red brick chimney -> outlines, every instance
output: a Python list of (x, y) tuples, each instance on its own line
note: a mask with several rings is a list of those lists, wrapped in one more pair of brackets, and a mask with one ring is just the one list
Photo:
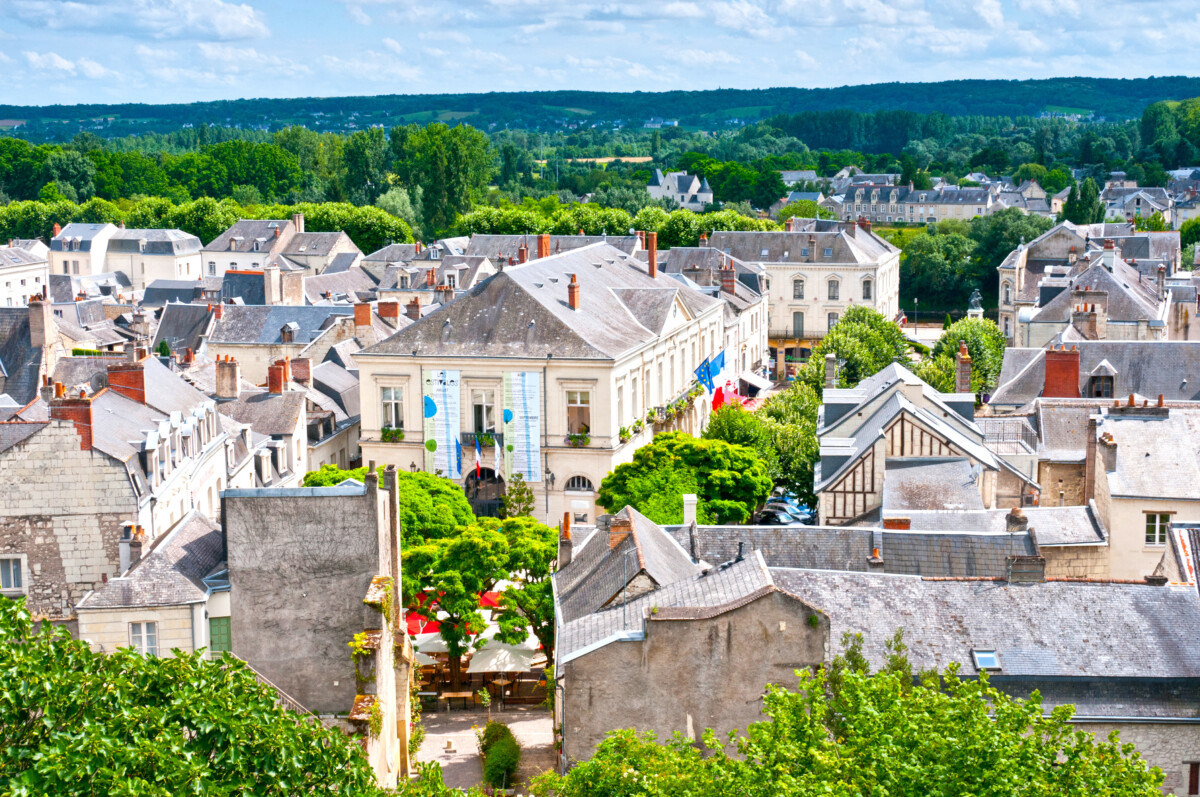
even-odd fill
[(570, 282), (568, 286), (568, 303), (572, 310), (580, 310), (580, 288), (575, 274), (569, 274)]
[(284, 379), (284, 367), (279, 365), (273, 365), (268, 367), (268, 392), (273, 395), (281, 395), (284, 391), (285, 380)]
[(213, 307), (216, 320), (222, 320), (223, 316), (223, 304), (219, 303), (213, 306)]
[(137, 361), (116, 363), (107, 366), (109, 388), (117, 393), (141, 404), (146, 404), (144, 362), (141, 358)]
[(708, 246), (708, 238), (707, 233), (701, 232), (699, 238), (699, 246), (703, 248)]
[(867, 232), (871, 232), (871, 222), (868, 218), (864, 217), (859, 217), (858, 222), (858, 226), (862, 229)]
[(189, 347), (185, 349), (184, 364), (189, 366), (194, 364), (195, 358), (193, 350)]
[(370, 304), (366, 303), (359, 303), (354, 305), (354, 322), (356, 328), (363, 327), (371, 327), (372, 323), (371, 316), (372, 313)]
[(649, 275), (652, 279), (656, 279), (658, 274), (657, 259), (657, 232), (652, 231), (647, 233), (648, 271)]
[(1074, 347), (1067, 349), (1060, 344), (1056, 349), (1047, 350), (1044, 355), (1045, 377), (1042, 397), (1051, 398), (1080, 398), (1079, 385), (1080, 355), (1078, 349)]
[(730, 264), (726, 264), (721, 270), (721, 289), (723, 293), (734, 294), (736, 291), (736, 272)]
[(956, 354), (955, 387), (956, 393), (971, 393), (971, 359), (965, 341), (960, 340), (959, 350)]
[(416, 241), (414, 245), (414, 254), (421, 254), (423, 248), (421, 241)]
[(426, 273), (426, 286), (430, 288), (434, 287), (436, 283), (436, 274), (434, 268), (430, 267)]
[(275, 361), (274, 365), (283, 368), (282, 376), (284, 385), (291, 381), (291, 362), (289, 356)]
[(789, 217), (785, 223), (785, 232), (795, 232), (797, 225), (795, 217)]
[(277, 226), (274, 229), (274, 237), (277, 238), (281, 237), (281, 228)]
[(380, 301), (378, 304), (378, 313), (380, 317), (394, 325), (400, 314), (400, 307), (399, 302), (393, 301)]
[(56, 237), (60, 235), (62, 229), (60, 224), (56, 222), (53, 226), (53, 236)]
[(517, 260), (518, 264), (525, 264), (528, 260), (528, 246), (523, 242), (518, 249), (518, 256)]
[(616, 549), (632, 532), (632, 522), (633, 521), (615, 516), (611, 518), (609, 529), (609, 543), (610, 549)]
[(307, 387), (311, 385), (311, 360), (308, 358), (297, 358), (290, 361), (291, 376), (294, 381)]
[(546, 233), (538, 234), (538, 239), (537, 243), (538, 249), (537, 255), (538, 259), (549, 257), (551, 253), (550, 250), (550, 235)]
[(883, 528), (886, 530), (909, 530), (911, 526), (911, 519), (906, 517), (883, 518)]
[(78, 397), (66, 397), (62, 384), (56, 383), (55, 388), (56, 397), (50, 401), (50, 417), (54, 419), (73, 422), (80, 437), (80, 450), (92, 450), (92, 431), (93, 421), (92, 398), (87, 396), (86, 391), (81, 390)]
[(414, 296), (406, 306), (405, 311), (406, 317), (414, 321), (419, 320), (421, 316), (421, 308), (419, 300)]

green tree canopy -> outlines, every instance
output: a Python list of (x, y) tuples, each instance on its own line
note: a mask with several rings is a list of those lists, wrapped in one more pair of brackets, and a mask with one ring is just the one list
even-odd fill
[(0, 780), (7, 794), (99, 795), (259, 794), (264, 795), (327, 794), (383, 795), (360, 747), (342, 733), (305, 720), (277, 706), (275, 692), (258, 681), (245, 664), (225, 653), (220, 661), (208, 661), (203, 653), (177, 654), (172, 658), (157, 658), (123, 648), (108, 654), (91, 652), (88, 643), (72, 639), (65, 629), (45, 622), (38, 632), (23, 604), (0, 597), (0, 671), (6, 674), (6, 687), (0, 701)]
[(1005, 335), (991, 319), (975, 319), (967, 318), (954, 323), (945, 331), (926, 358), (914, 370), (917, 375), (932, 386), (943, 392), (953, 392), (955, 388), (956, 355), (960, 341), (965, 341), (971, 360), (971, 391), (977, 394), (988, 393), (996, 386), (1003, 362), (1006, 344)]
[(657, 523), (682, 523), (682, 493), (695, 493), (699, 500), (698, 512), (706, 522), (727, 523), (743, 523), (769, 493), (772, 484), (766, 467), (752, 448), (715, 439), (697, 439), (680, 431), (657, 435), (652, 443), (637, 450), (632, 461), (618, 466), (601, 481), (598, 502), (613, 513), (629, 505)]
[(653, 735), (623, 729), (610, 734), (591, 759), (579, 763), (565, 776), (549, 773), (535, 783), (533, 792), (540, 797), (660, 797), (716, 795), (720, 797), (861, 797), (865, 795), (1056, 795), (1084, 797), (1101, 793), (1137, 797), (1160, 795), (1161, 771), (1148, 766), (1131, 744), (1121, 744), (1116, 730), (1104, 741), (1071, 726), (1072, 706), (1060, 706), (1046, 712), (1037, 691), (1027, 700), (1013, 698), (993, 687), (984, 672), (979, 679), (962, 678), (954, 664), (943, 675), (925, 674), (916, 685), (898, 633), (886, 669), (870, 675), (858, 639), (848, 639), (849, 649), (828, 668), (796, 671), (800, 682), (795, 690), (769, 685), (761, 707), (765, 718), (723, 744), (711, 730), (704, 734), (702, 746), (680, 737), (660, 745)]
[(971, 239), (958, 233), (942, 234), (927, 231), (910, 239), (904, 248), (904, 259), (901, 265), (901, 282), (906, 300), (916, 296), (926, 306), (937, 309), (964, 306), (973, 288), (979, 287), (971, 259), (977, 245)]
[(838, 362), (838, 387), (852, 387), (865, 378), (874, 374), (894, 361), (905, 360), (911, 346), (900, 327), (873, 309), (863, 306), (849, 308), (840, 320), (812, 350), (809, 361), (800, 371), (797, 381), (803, 381), (819, 396), (824, 386), (826, 354), (834, 353)]

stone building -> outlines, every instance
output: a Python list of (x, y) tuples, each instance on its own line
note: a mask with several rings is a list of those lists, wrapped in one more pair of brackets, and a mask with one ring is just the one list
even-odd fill
[(16, 241), (10, 241), (7, 246), (0, 246), (0, 307), (18, 307), (25, 306), (32, 295), (41, 295), (44, 287), (49, 284), (49, 275), (48, 259), (42, 251), (46, 246), (28, 249), (16, 245)]
[(306, 232), (304, 214), (298, 213), (286, 220), (240, 220), (202, 248), (205, 276), (222, 276), (229, 270), (261, 270), (269, 266), (304, 269), (309, 273), (319, 274), (343, 256), (361, 257), (361, 252), (344, 232)]
[(764, 270), (768, 302), (769, 346), (774, 350), (777, 372), (782, 376), (787, 357), (801, 360), (851, 306), (868, 306), (892, 320), (899, 312), (899, 250), (871, 231), (870, 224), (794, 218), (789, 220), (787, 232), (713, 232), (707, 244), (741, 262)]
[(701, 212), (714, 201), (713, 192), (706, 178), (701, 178), (682, 172), (670, 172), (664, 175), (660, 170), (656, 169), (646, 190), (653, 199), (668, 199), (682, 208), (697, 212)]
[(366, 475), (365, 483), (323, 488), (228, 490), (223, 495), (230, 592), (232, 651), (290, 699), (326, 724), (358, 735), (381, 786), (392, 786), (408, 776), (409, 687), (414, 654), (405, 632), (392, 627), (400, 615), (400, 542), (395, 468)]
[[(463, 484), (478, 513), (495, 514), (506, 480), (519, 471), (537, 496), (535, 516), (544, 520), (568, 511), (582, 520), (596, 517), (596, 489), (604, 476), (652, 438), (654, 427), (700, 431), (706, 416), (704, 402), (695, 400), (693, 370), (720, 350), (724, 332), (724, 303), (659, 271), (654, 256), (645, 264), (615, 248), (600, 243), (551, 256), (549, 235), (537, 238), (539, 257), (494, 275), (468, 294), (420, 318), (387, 339), (353, 355), (361, 371), (362, 459), (409, 469), (437, 470)], [(480, 478), (475, 475), (476, 440), (481, 451)]]
[(795, 669), (830, 664), (845, 634), (862, 634), (864, 653), (874, 670), (886, 664), (886, 642), (902, 629), (914, 672), (959, 665), (962, 678), (987, 672), (991, 685), (1020, 698), (1038, 689), (1046, 706), (1075, 705), (1074, 727), (1104, 737), (1114, 729), (1166, 775), (1163, 791), (1182, 790), (1200, 753), (1200, 670), (1194, 654), (1200, 627), (1200, 607), (1193, 555), (1181, 557), (1143, 583), (1052, 580), (1045, 575), (1049, 560), (1025, 547), (1037, 537), (1031, 528), (1062, 525), (1045, 514), (1031, 515), (1029, 528), (991, 532), (917, 531), (857, 528), (658, 527), (628, 508), (591, 529), (564, 525), (554, 583), (557, 615), (556, 708), (563, 735), (562, 767), (590, 757), (608, 729), (622, 727), (696, 739), (709, 727), (720, 736), (762, 719), (760, 698), (768, 684), (795, 687)]

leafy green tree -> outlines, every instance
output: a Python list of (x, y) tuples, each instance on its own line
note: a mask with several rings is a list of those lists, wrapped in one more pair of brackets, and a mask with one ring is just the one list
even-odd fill
[(775, 447), (773, 436), (767, 428), (762, 417), (746, 410), (739, 403), (729, 403), (720, 407), (710, 416), (708, 424), (702, 434), (702, 438), (708, 440), (722, 440), (728, 443), (753, 449), (766, 469), (768, 475), (774, 482), (778, 482), (780, 475), (779, 454)]
[(482, 190), (491, 177), (492, 159), (487, 137), (480, 131), (465, 125), (452, 128), (440, 122), (423, 127), (412, 125), (392, 128), (389, 135), (393, 168), (401, 185), (410, 188), (421, 186), (424, 192), (423, 198), (424, 226), (431, 234), (448, 229), (458, 216), (469, 210), (474, 194)]
[(823, 389), (825, 374), (825, 356), (831, 353), (835, 355), (839, 364), (838, 373), (838, 387), (853, 387), (861, 380), (876, 373), (893, 362), (906, 359), (911, 346), (899, 326), (872, 309), (862, 306), (856, 306), (847, 310), (839, 322), (812, 350), (809, 362), (799, 371), (798, 380), (807, 384), (819, 397)]
[(682, 523), (682, 501), (680, 497), (677, 516), (665, 517), (665, 499), (674, 510), (674, 497), (685, 492), (697, 493), (699, 501), (698, 513), (711, 523), (743, 523), (770, 492), (771, 482), (766, 465), (758, 459), (754, 449), (714, 439), (697, 439), (679, 431), (656, 436), (651, 444), (636, 450), (633, 461), (618, 466), (602, 480), (597, 501), (609, 511), (616, 512), (628, 505), (659, 523)]
[(351, 198), (358, 204), (370, 204), (387, 189), (386, 174), (389, 152), (387, 139), (382, 128), (373, 127), (367, 130), (356, 131), (347, 139), (344, 152), (345, 166), (345, 181)]
[(787, 204), (778, 212), (778, 221), (782, 224), (792, 217), (805, 218), (833, 218), (837, 217), (832, 212), (818, 206), (814, 200), (797, 200)]
[(68, 197), (80, 201), (88, 200), (95, 192), (94, 178), (96, 173), (96, 168), (92, 161), (83, 153), (72, 150), (55, 150), (46, 157), (43, 167), (43, 181), (69, 186), (74, 195)]
[(505, 589), (500, 598), (500, 611), (494, 616), (500, 628), (496, 638), (507, 644), (521, 645), (531, 632), (538, 640), (548, 660), (552, 663), (555, 640), (555, 621), (553, 588), (551, 583), (552, 565), (557, 556), (558, 532), (529, 517), (508, 518), (499, 526), (509, 541), (509, 553), (508, 570), (517, 576), (518, 583)]
[(1135, 218), (1135, 229), (1143, 231), (1166, 231), (1168, 226), (1161, 212), (1156, 211), (1148, 217), (1139, 216)]
[(1011, 252), (1015, 250), (1023, 240), (1028, 243), (1049, 230), (1053, 225), (1053, 221), (1047, 218), (1025, 214), (1017, 208), (1008, 208), (996, 213), (972, 219), (970, 223), (970, 237), (976, 244), (972, 257), (971, 280), (994, 302), (998, 292), (998, 275), (997, 268)]
[(1078, 224), (1087, 224), (1100, 222), (1104, 220), (1105, 208), (1099, 197), (1099, 189), (1093, 178), (1087, 177), (1080, 186), (1073, 186), (1070, 194), (1063, 206), (1063, 219)]
[(160, 658), (122, 649), (106, 654), (92, 652), (86, 642), (72, 639), (66, 629), (44, 622), (36, 629), (23, 604), (0, 597), (0, 671), (11, 674), (0, 701), (0, 780), (10, 794), (96, 795), (255, 794), (269, 795), (326, 794), (382, 795), (362, 750), (342, 733), (305, 720), (278, 706), (272, 689), (260, 683), (244, 663), (226, 653), (219, 661), (208, 661), (203, 652)]
[(1180, 232), (1181, 246), (1186, 248), (1200, 242), (1200, 218), (1194, 218), (1183, 222), (1180, 228)]
[(785, 487), (810, 507), (816, 505), (813, 492), (814, 480), (814, 466), (819, 457), (819, 445), (816, 434), (820, 398), (811, 386), (801, 381), (795, 381), (787, 390), (771, 395), (754, 414), (760, 418), (777, 454), (780, 469), (775, 484)]
[(1007, 340), (997, 325), (989, 319), (976, 319), (966, 318), (949, 326), (932, 349), (928, 357), (915, 367), (914, 372), (930, 385), (943, 392), (953, 392), (955, 388), (956, 356), (960, 341), (965, 341), (971, 360), (971, 389), (976, 394), (988, 393), (996, 386), (1003, 362)]
[(577, 763), (565, 776), (550, 772), (538, 778), (531, 791), (539, 797), (580, 797), (737, 795), (741, 797), (801, 796), (1046, 794), (1082, 797), (1099, 793), (1146, 797), (1160, 794), (1162, 771), (1147, 765), (1131, 744), (1122, 744), (1115, 730), (1103, 741), (1071, 725), (1074, 708), (1068, 705), (1045, 710), (1038, 692), (1026, 700), (1011, 697), (992, 686), (985, 672), (978, 679), (960, 677), (957, 663), (941, 674), (927, 673), (916, 684), (898, 633), (884, 669), (871, 675), (857, 639), (829, 668), (796, 671), (800, 682), (795, 690), (769, 685), (761, 705), (766, 720), (751, 724), (743, 734), (732, 733), (726, 745), (710, 729), (700, 745), (680, 737), (660, 745), (653, 735), (624, 730), (611, 732), (590, 760)]
[(945, 308), (964, 305), (971, 290), (978, 286), (971, 257), (976, 248), (975, 242), (961, 234), (932, 234), (927, 231), (908, 240), (904, 248), (904, 258), (900, 268), (905, 301), (917, 297), (927, 306), (934, 308)]
[(418, 186), (410, 190), (399, 187), (393, 187), (379, 196), (375, 202), (376, 206), (397, 217), (404, 220), (413, 230), (415, 235), (420, 228), (421, 218), (422, 189)]
[(503, 517), (512, 517), (531, 516), (535, 508), (535, 497), (533, 491), (525, 481), (523, 475), (519, 473), (511, 474), (502, 499)]

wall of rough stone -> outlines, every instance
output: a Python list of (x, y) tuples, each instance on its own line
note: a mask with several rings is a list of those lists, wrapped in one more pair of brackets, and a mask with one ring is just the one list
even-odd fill
[[(562, 701), (565, 755), (571, 760), (588, 759), (609, 729), (628, 728), (655, 732), (662, 741), (677, 731), (698, 740), (707, 727), (723, 737), (734, 728), (744, 730), (749, 723), (762, 720), (761, 697), (768, 683), (794, 687), (797, 681), (794, 671), (824, 662), (828, 640), (828, 620), (802, 603), (780, 593), (771, 593), (749, 604), (713, 618), (701, 620), (648, 620), (644, 641), (611, 643), (564, 665), (564, 695)], [(818, 617), (817, 627), (810, 626), (810, 616)]]
[(79, 450), (79, 437), (72, 423), (55, 421), (22, 443), (0, 454), (0, 484), (5, 485), (0, 520), (0, 555), (25, 554), (28, 558), (26, 581), (29, 608), (34, 615), (57, 619), (71, 615), (74, 604), (88, 591), (99, 585), (104, 577), (115, 578), (119, 566), (118, 545), (123, 523), (138, 520), (138, 508), (124, 466), (101, 452)]
[(1106, 544), (1093, 546), (1073, 546), (1041, 547), (1040, 550), (1046, 561), (1046, 570), (1045, 574), (1047, 578), (1108, 578), (1110, 574), (1109, 560), (1110, 550)]
[(1200, 724), (1187, 724), (1079, 723), (1074, 727), (1094, 734), (1099, 739), (1104, 739), (1114, 729), (1119, 731), (1121, 743), (1133, 743), (1150, 765), (1159, 767), (1164, 772), (1163, 794), (1183, 795), (1187, 794), (1189, 763), (1200, 762)]
[[(1084, 506), (1084, 463), (1057, 463), (1044, 461), (1039, 463), (1037, 480), (1042, 489), (1040, 505), (1044, 507), (1067, 506)], [(1064, 494), (1060, 503), (1060, 491)]]
[(79, 612), (78, 637), (89, 642), (94, 651), (108, 653), (130, 645), (129, 624), (135, 622), (157, 622), (157, 649), (159, 657), (170, 657), (172, 649), (178, 649), (186, 654), (193, 651), (192, 609), (190, 605), (181, 606), (103, 610), (84, 610)]

